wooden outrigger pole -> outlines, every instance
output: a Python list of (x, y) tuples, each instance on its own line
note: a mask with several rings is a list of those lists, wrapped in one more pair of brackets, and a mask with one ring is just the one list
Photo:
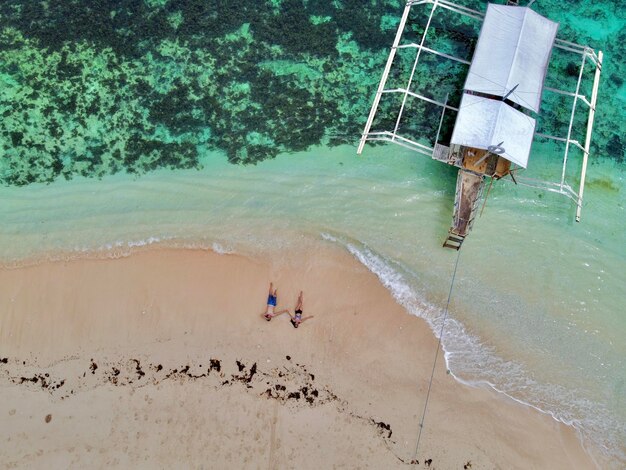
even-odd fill
[(602, 67), (603, 53), (599, 50), (595, 73), (589, 112), (583, 159), (580, 184), (579, 189), (577, 205), (576, 216), (575, 220), (580, 223), (583, 196), (588, 158), (589, 154), (594, 120), (599, 84)]
[(376, 94), (368, 118), (367, 122), (358, 147), (357, 154), (361, 155), (369, 132), (377, 111), (378, 107), (393, 61), (401, 39), (411, 6), (408, 2), (404, 10), (391, 51), (389, 56)]

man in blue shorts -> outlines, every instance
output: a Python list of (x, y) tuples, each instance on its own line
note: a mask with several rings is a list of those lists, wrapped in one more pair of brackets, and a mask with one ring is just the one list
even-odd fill
[(275, 310), (277, 303), (277, 289), (273, 289), (273, 283), (270, 283), (269, 291), (268, 296), (266, 310), (263, 316), (268, 322), (274, 317), (288, 312), (287, 309), (275, 312)]

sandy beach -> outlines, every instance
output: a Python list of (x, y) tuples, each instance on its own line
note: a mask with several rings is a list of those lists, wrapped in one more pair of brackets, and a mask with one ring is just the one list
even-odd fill
[[(401, 308), (373, 274), (343, 250), (321, 247), (314, 252), (285, 254), (280, 260), (251, 259), (238, 255), (222, 255), (207, 251), (151, 247), (119, 259), (85, 259), (0, 270), (0, 359), (1, 417), (0, 460), (5, 468), (405, 468), (416, 458), (418, 468), (459, 469), (520, 468), (580, 469), (596, 467), (583, 448), (574, 429), (488, 389), (467, 387), (448, 375), (440, 353), (419, 449), (414, 453), (437, 341), (425, 322)], [(278, 287), (278, 307), (293, 310), (299, 290), (304, 290), (304, 315), (315, 315), (296, 331), (285, 314), (268, 322), (261, 318), (270, 280)]]

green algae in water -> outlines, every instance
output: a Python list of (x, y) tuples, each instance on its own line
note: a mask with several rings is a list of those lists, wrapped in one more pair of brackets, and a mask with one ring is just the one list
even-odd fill
[[(358, 140), (403, 7), (403, 1), (307, 1), (287, 0), (267, 2), (242, 1), (231, 5), (215, 0), (123, 0), (46, 2), (29, 0), (10, 0), (0, 4), (3, 26), (0, 32), (0, 182), (13, 186), (77, 176), (99, 177), (121, 171), (140, 174), (159, 168), (197, 168), (206, 150), (221, 150), (232, 163), (254, 163), (287, 152), (299, 151), (321, 144), (332, 146)], [(585, 2), (563, 12), (562, 2), (542, 1), (533, 6), (537, 11), (561, 23), (560, 35), (605, 51), (605, 64), (592, 153), (624, 162), (624, 137), (626, 129), (620, 93), (623, 89), (625, 27), (612, 2)], [(478, 25), (443, 10), (435, 15), (426, 44), (464, 57), (471, 53)], [(418, 69), (420, 91), (440, 99), (449, 92), (455, 102), (463, 80), (463, 67), (431, 59), (438, 74)], [(416, 108), (410, 128), (423, 133), (436, 110)], [(546, 122), (560, 114), (560, 102), (546, 112)], [(461, 3), (483, 11), (486, 2), (469, 0)], [(415, 18), (424, 18), (427, 8), (413, 7)], [(556, 61), (567, 74), (571, 66), (565, 59)], [(445, 135), (454, 122), (444, 123)], [(420, 25), (410, 26), (419, 35)]]

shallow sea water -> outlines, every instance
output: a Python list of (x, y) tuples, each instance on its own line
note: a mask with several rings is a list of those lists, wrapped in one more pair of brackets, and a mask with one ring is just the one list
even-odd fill
[[(70, 257), (93, 251), (119, 256), (129, 253), (133, 247), (157, 242), (254, 256), (294, 249), (314, 250), (318, 244), (338, 244), (373, 271), (409, 313), (424, 317), (438, 333), (457, 252), (440, 248), (451, 219), (455, 179), (454, 170), (391, 145), (367, 149), (363, 157), (356, 156), (354, 147), (321, 148), (245, 167), (229, 165), (219, 153), (205, 156), (203, 170), (160, 171), (138, 178), (118, 174), (96, 181), (85, 179), (19, 188), (0, 188), (0, 259), (8, 266), (51, 256)], [(565, 199), (549, 195), (539, 198), (534, 191), (501, 181), (492, 190), (483, 213), (463, 246), (443, 341), (449, 368), (456, 377), (468, 383), (489, 383), (495, 388), (579, 428), (587, 442), (606, 447), (617, 461), (624, 458), (622, 443), (626, 441), (626, 317), (623, 305), (626, 283), (623, 220), (626, 205), (624, 171), (607, 162), (590, 169), (590, 181), (603, 180), (605, 184), (589, 185), (582, 223), (573, 222), (574, 206)]]

